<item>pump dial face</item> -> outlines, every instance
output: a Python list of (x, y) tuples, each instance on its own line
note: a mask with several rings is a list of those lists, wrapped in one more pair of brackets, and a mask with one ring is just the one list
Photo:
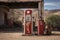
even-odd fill
[(26, 15), (26, 21), (31, 21), (31, 16), (30, 15)]

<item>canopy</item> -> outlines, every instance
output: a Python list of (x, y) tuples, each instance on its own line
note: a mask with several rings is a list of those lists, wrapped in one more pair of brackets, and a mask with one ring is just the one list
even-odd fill
[(37, 1), (40, 2), (38, 1), (43, 1), (41, 0), (0, 0), (0, 2), (26, 2), (30, 1), (28, 2), (35, 1), (33, 2)]

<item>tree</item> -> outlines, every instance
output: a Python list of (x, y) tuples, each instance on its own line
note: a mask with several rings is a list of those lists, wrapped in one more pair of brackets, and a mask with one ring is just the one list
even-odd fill
[(45, 22), (46, 24), (51, 26), (52, 27), (60, 27), (60, 16), (58, 15), (50, 15), (52, 16), (48, 16), (45, 20)]

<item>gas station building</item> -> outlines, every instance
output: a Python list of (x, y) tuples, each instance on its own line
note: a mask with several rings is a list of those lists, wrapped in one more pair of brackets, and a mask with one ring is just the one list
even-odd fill
[(38, 35), (43, 34), (44, 29), (44, 25), (43, 21), (44, 19), (42, 15), (43, 15), (44, 11), (44, 0), (0, 0), (0, 25), (4, 25), (3, 24), (10, 26), (8, 27), (13, 27), (13, 22), (22, 22), (24, 26), (24, 34), (32, 34), (33, 32), (33, 25), (34, 27), (33, 19), (35, 22), (35, 26), (37, 26), (37, 31), (38, 29), (37, 33), (38, 31)]

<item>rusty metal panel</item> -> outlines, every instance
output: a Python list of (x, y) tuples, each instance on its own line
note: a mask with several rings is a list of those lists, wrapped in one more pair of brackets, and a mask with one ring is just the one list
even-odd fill
[(43, 1), (41, 0), (0, 0), (0, 2), (26, 2), (30, 1), (28, 2), (35, 1), (33, 2), (38, 1)]

